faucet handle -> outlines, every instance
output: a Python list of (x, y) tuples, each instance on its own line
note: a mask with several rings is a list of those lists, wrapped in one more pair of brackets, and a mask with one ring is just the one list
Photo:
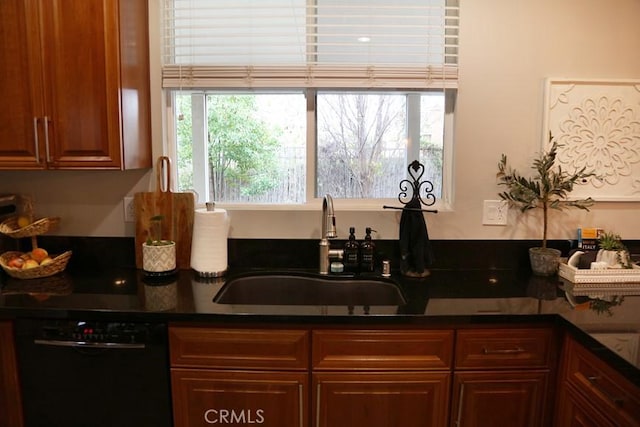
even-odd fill
[(323, 201), (323, 233), (322, 238), (336, 238), (337, 234), (335, 222), (335, 218), (333, 205), (333, 201), (332, 197), (328, 194), (326, 194)]

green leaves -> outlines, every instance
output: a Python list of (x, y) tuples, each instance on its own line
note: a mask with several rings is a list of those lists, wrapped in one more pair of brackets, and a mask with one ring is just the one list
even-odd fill
[(571, 174), (562, 169), (560, 165), (555, 166), (558, 147), (557, 142), (553, 141), (549, 151), (541, 153), (539, 157), (533, 160), (532, 168), (535, 172), (534, 177), (527, 178), (510, 168), (507, 163), (507, 156), (503, 153), (498, 164), (498, 171), (497, 176), (499, 185), (506, 187), (505, 191), (498, 193), (501, 198), (518, 207), (523, 212), (538, 208), (543, 209), (543, 247), (546, 247), (547, 233), (547, 215), (548, 209), (554, 209), (561, 210), (567, 208), (576, 208), (586, 210), (595, 203), (592, 198), (570, 200), (568, 198), (575, 186), (586, 182), (591, 177), (595, 177), (594, 173), (583, 168)]

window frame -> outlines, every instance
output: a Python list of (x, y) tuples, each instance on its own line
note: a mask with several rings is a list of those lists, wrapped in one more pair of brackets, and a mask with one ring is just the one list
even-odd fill
[[(454, 143), (455, 109), (458, 86), (458, 44), (460, 13), (460, 0), (443, 0), (444, 20), (441, 25), (443, 39), (435, 43), (444, 43), (444, 62), (418, 66), (407, 63), (335, 64), (314, 62), (314, 37), (307, 37), (311, 42), (307, 47), (307, 63), (300, 66), (286, 66), (282, 64), (220, 64), (212, 66), (164, 61), (174, 52), (166, 40), (174, 34), (171, 28), (165, 26), (167, 18), (172, 19), (171, 12), (167, 15), (164, 2), (150, 8), (150, 13), (158, 18), (156, 26), (151, 27), (151, 45), (158, 48), (155, 54), (159, 68), (153, 76), (159, 84), (161, 101), (157, 108), (161, 109), (162, 120), (158, 127), (162, 132), (162, 152), (176, 159), (177, 151), (172, 92), (183, 89), (224, 90), (259, 91), (271, 89), (279, 90), (291, 88), (315, 93), (323, 89), (355, 91), (395, 89), (409, 91), (443, 90), (445, 94), (445, 105), (442, 177), (442, 194), (430, 208), (440, 211), (452, 210), (454, 193)], [(315, 97), (307, 96), (307, 107), (306, 202), (298, 204), (273, 204), (227, 203), (220, 202), (220, 206), (234, 210), (247, 211), (272, 210), (317, 210), (319, 198), (315, 197), (316, 144)], [(381, 211), (383, 205), (399, 205), (396, 197), (387, 199), (335, 199), (336, 208), (357, 211)], [(172, 168), (173, 180), (177, 182), (177, 168)], [(315, 0), (310, 0), (306, 5), (315, 6)], [(307, 23), (311, 22), (312, 14), (307, 16)], [(202, 205), (205, 201), (201, 196), (198, 202)]]
[[(307, 122), (306, 151), (306, 200), (301, 203), (264, 204), (250, 203), (216, 202), (218, 206), (226, 209), (248, 211), (315, 210), (322, 197), (315, 197), (316, 175), (316, 102), (316, 96), (319, 90), (315, 88), (295, 88), (296, 92), (302, 90), (307, 99), (306, 118)], [(443, 155), (441, 195), (429, 209), (444, 211), (452, 210), (453, 198), (453, 157), (456, 89), (443, 89), (445, 96), (445, 109), (443, 139)], [(164, 89), (165, 108), (163, 121), (167, 138), (165, 150), (171, 158), (177, 159), (177, 135), (173, 120), (175, 113), (174, 90)], [(398, 197), (390, 198), (362, 199), (344, 199), (333, 197), (337, 208), (352, 211), (382, 211), (384, 205), (398, 206)], [(206, 187), (190, 189), (198, 195), (198, 204), (203, 205), (207, 200), (201, 194)], [(177, 168), (172, 168), (171, 172), (173, 182), (178, 182)], [(240, 88), (237, 92), (252, 92), (247, 88)], [(211, 88), (202, 89), (203, 99), (207, 90), (216, 90)], [(344, 91), (363, 91), (362, 87)], [(196, 175), (197, 168), (194, 167), (194, 182)], [(407, 135), (407, 140), (412, 141), (411, 135)], [(408, 149), (419, 150), (418, 146)], [(417, 90), (417, 94), (425, 91)], [(266, 92), (260, 89), (259, 93)], [(398, 194), (400, 189), (398, 185)]]

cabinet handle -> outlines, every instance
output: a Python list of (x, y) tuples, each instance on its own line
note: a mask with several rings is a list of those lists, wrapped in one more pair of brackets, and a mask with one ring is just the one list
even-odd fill
[(37, 163), (41, 162), (40, 161), (39, 148), (38, 125), (38, 121), (39, 121), (38, 117), (34, 117), (33, 120), (34, 141), (35, 145), (35, 155)]
[(319, 382), (317, 385), (316, 408), (316, 427), (320, 427), (320, 407), (321, 399), (320, 395), (321, 389), (321, 385)]
[(44, 116), (44, 120), (45, 140), (45, 145), (46, 163), (50, 163), (49, 141), (48, 128), (49, 120), (48, 116)]
[(525, 351), (522, 347), (518, 347), (511, 349), (490, 349), (486, 347), (483, 347), (483, 354), (487, 355), (490, 354), (515, 354), (524, 353)]
[(460, 386), (460, 390), (458, 402), (458, 406), (457, 417), (455, 423), (455, 427), (459, 427), (461, 426), (461, 422), (463, 410), (464, 389), (464, 384), (463, 382)]
[(303, 401), (303, 385), (299, 383), (299, 423), (300, 427), (303, 427), (304, 423), (303, 408), (304, 410)]
[(625, 400), (625, 399), (621, 397), (617, 397), (613, 395), (602, 387), (598, 382), (602, 378), (599, 376), (588, 376), (587, 378), (590, 384), (598, 391), (617, 406), (622, 406)]

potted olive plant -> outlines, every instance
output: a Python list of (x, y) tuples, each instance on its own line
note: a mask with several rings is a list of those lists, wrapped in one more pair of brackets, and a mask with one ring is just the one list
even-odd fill
[(554, 275), (557, 271), (561, 254), (559, 250), (547, 247), (548, 214), (550, 209), (578, 208), (588, 211), (590, 206), (594, 205), (594, 200), (589, 197), (585, 199), (568, 199), (575, 185), (582, 184), (589, 178), (595, 176), (593, 172), (588, 172), (583, 168), (573, 173), (565, 172), (560, 165), (556, 165), (558, 143), (552, 140), (552, 144), (548, 152), (543, 152), (533, 161), (532, 168), (535, 172), (534, 176), (530, 178), (524, 177), (519, 173), (507, 166), (507, 156), (503, 153), (499, 163), (497, 176), (500, 184), (507, 189), (499, 194), (500, 197), (511, 205), (518, 206), (522, 213), (541, 208), (543, 217), (542, 240), (542, 246), (529, 249), (531, 265), (534, 274), (544, 276)]
[(150, 219), (150, 230), (148, 239), (142, 245), (143, 270), (147, 273), (153, 275), (163, 275), (173, 273), (176, 268), (176, 247), (174, 241), (162, 238), (162, 222), (163, 218), (160, 214)]

